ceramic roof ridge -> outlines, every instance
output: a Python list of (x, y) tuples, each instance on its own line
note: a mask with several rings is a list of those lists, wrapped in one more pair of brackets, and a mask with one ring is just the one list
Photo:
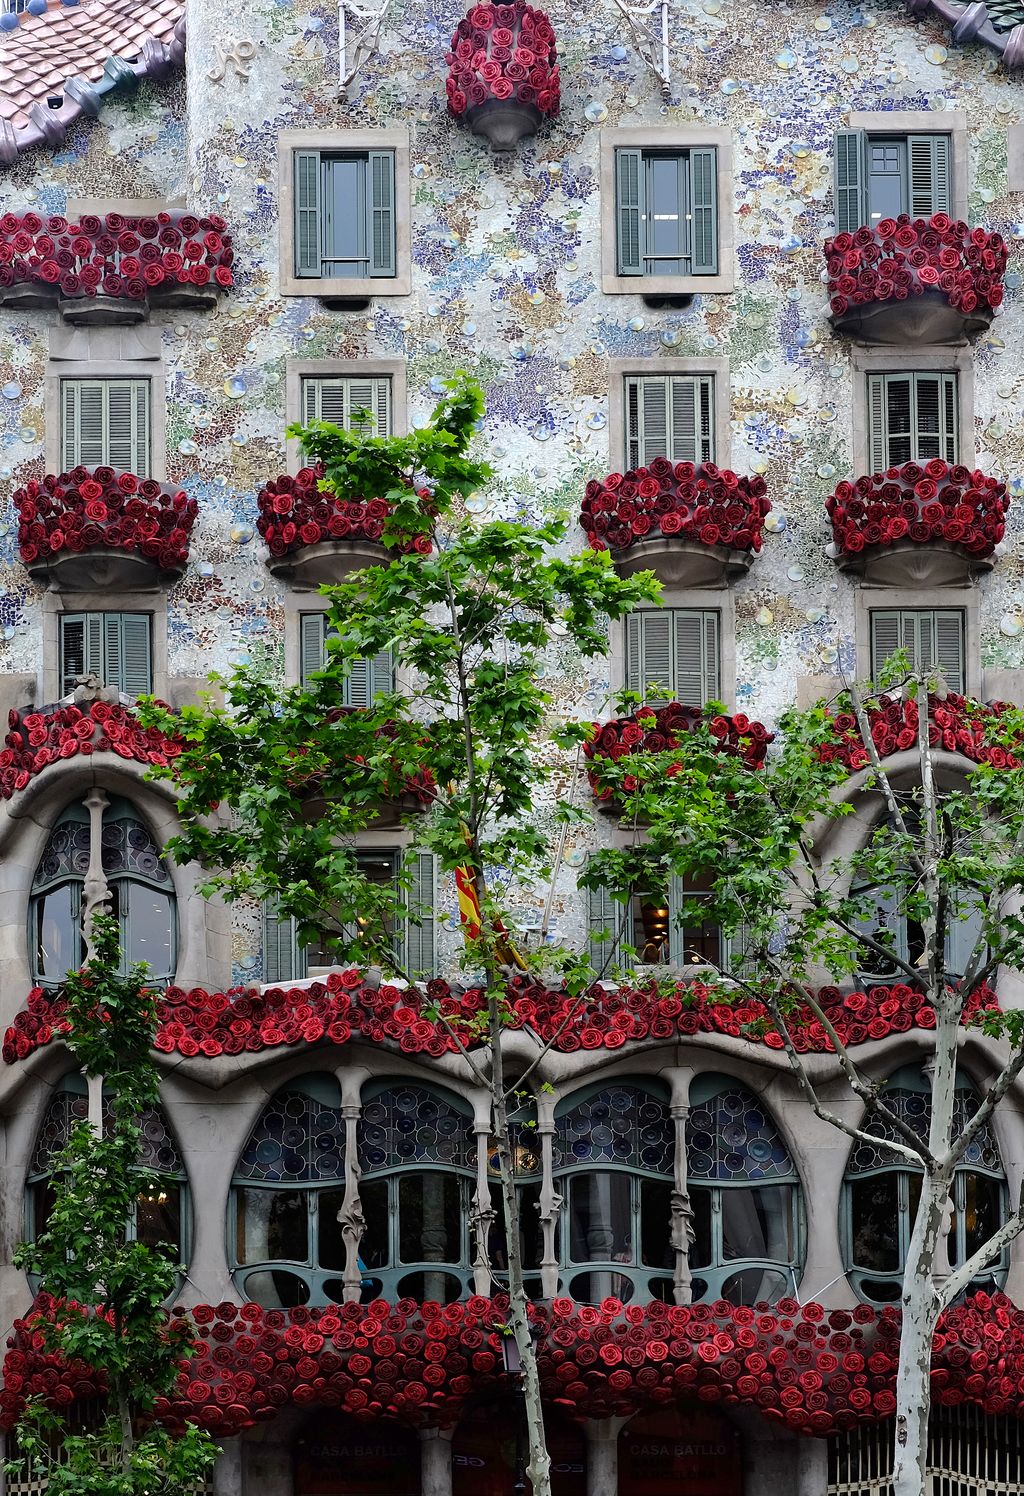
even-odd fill
[[(917, 19), (931, 11), (951, 27), (951, 40), (955, 46), (970, 42), (981, 43), (997, 53), (1007, 68), (1019, 68), (1024, 66), (1024, 24), (1017, 24), (1008, 31), (997, 30), (985, 0), (977, 0), (965, 5), (949, 0), (905, 0), (907, 10)], [(1021, 21), (1024, 22), (1024, 6), (1021, 6)]]

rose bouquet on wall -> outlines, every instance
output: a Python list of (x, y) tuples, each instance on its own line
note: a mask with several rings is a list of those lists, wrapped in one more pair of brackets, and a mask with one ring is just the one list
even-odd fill
[[(981, 704), (951, 691), (943, 699), (931, 694), (928, 699), (929, 739), (931, 746), (998, 768), (1017, 769), (1024, 760), (1024, 743), (1017, 744), (1019, 755), (1006, 745), (990, 742), (991, 733), (1008, 704), (1000, 702)], [(865, 709), (873, 742), (881, 757), (916, 748), (919, 719), (918, 702), (912, 698), (883, 697)], [(853, 772), (866, 768), (871, 760), (862, 742), (855, 715), (848, 711), (830, 714), (834, 741), (819, 748), (819, 756), (825, 761), (842, 763)]]
[(855, 555), (870, 547), (891, 545), (905, 541), (921, 544), (939, 540), (956, 545), (976, 559), (988, 558), (1003, 539), (1009, 500), (1006, 484), (977, 470), (935, 459), (922, 464), (910, 463), (839, 484), (824, 504), (831, 520), (835, 545), (846, 556)]
[[(588, 776), (596, 801), (607, 804), (614, 803), (619, 783), (627, 793), (641, 789), (645, 775), (643, 754), (660, 754), (684, 745), (688, 732), (704, 719), (700, 708), (672, 702), (660, 708), (641, 706), (630, 717), (592, 724), (592, 736), (582, 747), (589, 765)], [(718, 751), (740, 757), (748, 768), (757, 769), (763, 765), (768, 747), (775, 737), (760, 723), (738, 713), (730, 715), (715, 715), (706, 724)], [(625, 760), (628, 773), (617, 775), (613, 784), (602, 770), (609, 764), (622, 765)]]
[(225, 219), (215, 214), (201, 217), (179, 210), (131, 218), (112, 211), (103, 217), (82, 214), (74, 223), (59, 215), (44, 218), (33, 212), (0, 216), (0, 288), (30, 283), (53, 287), (54, 294), (69, 299), (101, 296), (137, 300), (190, 286), (224, 291), (233, 284), (233, 250)]
[(486, 133), (495, 149), (510, 149), (523, 134), (532, 133), (543, 118), (558, 115), (560, 104), (560, 84), (554, 31), (546, 14), (521, 0), (506, 4), (480, 4), (473, 7), (457, 27), (446, 61), (450, 67), (446, 87), (450, 112), (457, 117), (465, 117), (478, 133)]
[(198, 502), (172, 486), (107, 467), (87, 468), (81, 465), (64, 474), (30, 481), (13, 493), (19, 516), (18, 536), (20, 557), (28, 567), (64, 553), (101, 549), (127, 551), (143, 557), (159, 569), (172, 572), (181, 570), (187, 562), (190, 538), (198, 511)]
[(835, 236), (824, 243), (832, 316), (842, 319), (852, 307), (873, 302), (901, 301), (930, 292), (940, 292), (952, 307), (966, 315), (990, 313), (1001, 304), (1008, 248), (1000, 234), (953, 221), (942, 212), (926, 220), (905, 214)]
[[(387, 501), (378, 498), (345, 500), (319, 486), (324, 474), (323, 463), (301, 469), (294, 477), (286, 474), (269, 481), (259, 494), (257, 526), (273, 556), (280, 557), (305, 547), (328, 541), (364, 541), (379, 543), (384, 532), (384, 522), (391, 511)], [(428, 554), (431, 548), (429, 536), (413, 536), (402, 549)]]
[(580, 519), (592, 549), (624, 550), (638, 541), (663, 537), (681, 537), (707, 546), (757, 552), (761, 549), (763, 519), (771, 507), (763, 477), (743, 477), (713, 464), (673, 463), (666, 458), (656, 458), (647, 466), (587, 483)]

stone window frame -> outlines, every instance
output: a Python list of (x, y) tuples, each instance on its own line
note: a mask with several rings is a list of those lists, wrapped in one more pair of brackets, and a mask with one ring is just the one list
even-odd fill
[(732, 438), (730, 364), (728, 358), (720, 357), (655, 357), (613, 358), (608, 361), (609, 394), (608, 407), (609, 471), (626, 471), (626, 423), (625, 380), (631, 376), (710, 376), (714, 381), (714, 412), (713, 431), (715, 451), (714, 462), (721, 467), (730, 467)]
[[(728, 704), (735, 700), (737, 680), (736, 635), (736, 615), (734, 591), (730, 586), (686, 587), (670, 583), (663, 586), (660, 601), (662, 609), (680, 609), (717, 610), (720, 616), (719, 641), (720, 656), (719, 665), (720, 696)], [(618, 620), (611, 625), (609, 660), (609, 695), (613, 699), (626, 688), (626, 625), (624, 620)]]
[[(601, 129), (600, 144), (601, 287), (605, 294), (653, 297), (732, 292), (735, 288), (735, 204), (733, 180), (733, 136), (730, 130), (720, 127), (642, 125)], [(615, 150), (621, 148), (684, 150), (694, 147), (714, 147), (717, 152), (718, 258), (718, 275), (623, 276), (617, 275), (617, 214)]]
[[(329, 613), (330, 601), (321, 594), (318, 586), (308, 591), (290, 587), (283, 601), (284, 625), (284, 681), (286, 686), (295, 686), (301, 683), (301, 616), (310, 613)], [(406, 690), (409, 684), (406, 674), (396, 662), (395, 669), (395, 684), (397, 690)]]
[[(411, 157), (409, 132), (405, 129), (372, 130), (365, 129), (283, 130), (278, 133), (279, 265), (280, 296), (367, 300), (379, 297), (411, 295)], [(328, 152), (392, 150), (395, 156), (395, 249), (396, 275), (386, 277), (299, 277), (294, 274), (294, 152), (303, 148)]]
[(965, 667), (965, 695), (971, 699), (981, 699), (983, 680), (980, 649), (980, 606), (977, 588), (955, 586), (923, 589), (880, 587), (861, 582), (854, 590), (855, 630), (855, 645), (858, 678), (869, 678), (871, 671), (870, 613), (875, 610), (890, 609), (926, 610), (930, 609), (959, 610), (964, 613)]
[(66, 593), (48, 590), (42, 596), (43, 622), (43, 657), (41, 701), (56, 702), (63, 696), (60, 666), (60, 619), (62, 615), (100, 612), (147, 614), (151, 621), (150, 635), (152, 682), (152, 695), (167, 701), (171, 692), (168, 661), (166, 592), (158, 587), (151, 591)]
[(957, 377), (958, 429), (959, 461), (969, 468), (975, 467), (978, 453), (975, 425), (975, 371), (973, 351), (969, 345), (944, 345), (916, 348), (855, 343), (852, 348), (852, 450), (854, 475), (859, 476), (871, 473), (869, 427), (868, 375), (883, 373), (955, 373)]
[(161, 212), (186, 210), (186, 199), (182, 196), (168, 197), (151, 196), (147, 197), (68, 197), (64, 215), (71, 222), (78, 221), (81, 216), (90, 214), (103, 218), (107, 213), (115, 212), (127, 217), (155, 216)]
[[(393, 435), (400, 436), (408, 435), (408, 365), (404, 358), (373, 358), (368, 359), (356, 358), (332, 359), (287, 359), (285, 379), (285, 427), (301, 420), (301, 389), (303, 377), (388, 377), (391, 381), (391, 404)], [(302, 464), (300, 449), (296, 439), (286, 437), (286, 456), (288, 471), (294, 473)]]
[(58, 474), (64, 470), (62, 460), (61, 379), (148, 379), (150, 388), (150, 477), (164, 483), (167, 476), (166, 430), (167, 426), (166, 373), (160, 328), (95, 328), (57, 330), (51, 334), (49, 352), (44, 379), (44, 459), (47, 472)]
[(954, 220), (967, 220), (969, 200), (969, 151), (968, 114), (963, 110), (883, 111), (863, 111), (849, 110), (846, 120), (846, 128), (864, 130), (870, 135), (949, 134), (951, 141), (951, 215)]

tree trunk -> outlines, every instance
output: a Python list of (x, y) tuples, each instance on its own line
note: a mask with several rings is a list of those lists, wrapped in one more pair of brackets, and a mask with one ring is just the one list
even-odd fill
[(519, 1204), (516, 1190), (505, 1091), (499, 992), (496, 972), (488, 975), (491, 1062), (492, 1106), (502, 1199), (508, 1268), (511, 1327), (521, 1361), (529, 1457), (528, 1472), (533, 1496), (551, 1496), (550, 1460), (546, 1447), (538, 1365), (535, 1344), (530, 1331), (522, 1266), (519, 1227)]
[(896, 1387), (896, 1422), (893, 1473), (893, 1496), (928, 1496), (927, 1475), (928, 1437), (931, 1394), (930, 1376), (933, 1341), (940, 1310), (932, 1276), (950, 1185), (944, 1178), (926, 1173), (905, 1267), (902, 1300), (903, 1317)]

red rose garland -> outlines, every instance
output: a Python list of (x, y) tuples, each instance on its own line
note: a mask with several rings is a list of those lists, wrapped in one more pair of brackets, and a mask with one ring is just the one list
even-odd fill
[[(1024, 761), (1024, 743), (1018, 745), (1020, 757), (1003, 745), (987, 743), (988, 736), (1009, 704), (999, 702), (983, 705), (955, 693), (950, 693), (944, 698), (928, 697), (929, 739), (931, 746), (962, 755), (980, 764), (987, 763), (998, 769), (1019, 769)], [(919, 717), (917, 700), (883, 696), (867, 712), (872, 739), (881, 758), (916, 747)], [(831, 713), (834, 742), (822, 745), (817, 751), (824, 762), (839, 762), (852, 771), (864, 769), (870, 761), (852, 712)]]
[(151, 293), (189, 285), (224, 290), (233, 284), (233, 248), (226, 221), (217, 214), (200, 217), (177, 209), (148, 216), (126, 217), (113, 211), (103, 217), (82, 214), (76, 223), (57, 215), (44, 218), (33, 212), (0, 215), (0, 288), (27, 282), (53, 286), (65, 299), (100, 295), (141, 300)]
[(638, 541), (676, 535), (705, 545), (760, 552), (763, 517), (771, 510), (763, 477), (743, 477), (709, 462), (699, 466), (686, 462), (672, 464), (667, 458), (656, 458), (646, 467), (587, 482), (580, 519), (591, 548), (622, 550)]
[(8, 715), (9, 729), (0, 752), (0, 799), (8, 799), (28, 785), (31, 779), (49, 765), (69, 758), (103, 752), (111, 752), (147, 766), (163, 766), (180, 753), (180, 745), (154, 728), (143, 728), (128, 708), (104, 702), (94, 702), (88, 707), (72, 704), (23, 713), (13, 709)]
[[(642, 754), (659, 753), (681, 746), (689, 730), (703, 719), (701, 708), (673, 702), (657, 709), (646, 705), (627, 718), (592, 723), (592, 737), (583, 747), (584, 756), (592, 766), (588, 771), (588, 778), (596, 800), (607, 803), (615, 799), (617, 784), (609, 784), (602, 772), (602, 762), (620, 763), (628, 757), (630, 772), (621, 780), (622, 788), (631, 792), (641, 787), (643, 774)], [(756, 769), (763, 765), (768, 746), (775, 738), (760, 722), (750, 720), (742, 713), (729, 716), (715, 716), (707, 726), (720, 751), (740, 757), (749, 768)]]
[(536, 107), (543, 116), (557, 116), (560, 106), (560, 82), (554, 31), (546, 14), (521, 0), (506, 4), (480, 4), (473, 7), (457, 27), (446, 60), (450, 69), (446, 84), (449, 109), (455, 117), (492, 100), (511, 100)]
[[(799, 1433), (821, 1436), (892, 1416), (902, 1317), (895, 1307), (834, 1309), (784, 1296), (772, 1305), (736, 1306), (724, 1300), (694, 1304), (626, 1304), (610, 1298), (592, 1306), (564, 1298), (528, 1306), (536, 1335), (542, 1395), (549, 1406), (570, 1403), (581, 1418), (626, 1417), (661, 1406), (714, 1402), (742, 1403)], [(171, 1427), (191, 1421), (222, 1437), (238, 1433), (290, 1406), (333, 1408), (367, 1419), (395, 1419), (413, 1427), (454, 1425), (478, 1395), (512, 1390), (503, 1368), (501, 1325), (507, 1317), (507, 1300), (474, 1296), (449, 1305), (404, 1300), (268, 1311), (253, 1303), (201, 1305), (168, 1320), (192, 1339), (197, 1353), (182, 1366), (175, 1395), (157, 1400), (155, 1417)], [(988, 1413), (1024, 1416), (1024, 1313), (1004, 1296), (979, 1292), (942, 1314), (932, 1346), (932, 1393), (938, 1404), (974, 1403)], [(58, 1408), (103, 1394), (102, 1377), (81, 1363), (67, 1364), (47, 1348), (38, 1324), (60, 1313), (60, 1303), (41, 1294), (30, 1313), (14, 1323), (5, 1355), (0, 1427), (13, 1428), (30, 1396)]]
[[(479, 1021), (487, 1006), (482, 990), (454, 991), (443, 978), (428, 982), (426, 992), (387, 985), (367, 987), (359, 970), (333, 972), (305, 987), (236, 988), (223, 993), (169, 987), (159, 995), (156, 1049), (188, 1058), (254, 1053), (285, 1046), (322, 1043), (343, 1046), (357, 1041), (435, 1057), (458, 1050), (452, 1029), (470, 1049), (479, 1044)], [(559, 1052), (611, 1050), (646, 1041), (660, 1042), (710, 1033), (780, 1050), (783, 1044), (760, 1001), (724, 1004), (705, 983), (679, 981), (670, 992), (652, 982), (610, 989), (597, 983), (580, 1003), (568, 993), (517, 976), (508, 984), (509, 1027), (527, 1030)], [(817, 997), (841, 1041), (852, 1046), (916, 1029), (933, 1030), (936, 1016), (923, 995), (902, 983), (844, 995), (836, 988), (822, 988)], [(66, 1007), (59, 993), (35, 987), (3, 1038), (2, 1060), (15, 1064), (67, 1032)], [(833, 1044), (822, 1024), (809, 1011), (793, 1014), (792, 1037), (800, 1052), (829, 1053)], [(966, 1003), (962, 1022), (970, 1024), (981, 1010), (999, 1006), (992, 990), (982, 985)], [(428, 1016), (436, 1003), (440, 1017)]]
[(1003, 539), (1010, 500), (1005, 483), (976, 470), (935, 458), (921, 465), (909, 462), (876, 474), (840, 483), (824, 503), (831, 520), (835, 545), (846, 555), (856, 555), (868, 547), (889, 545), (905, 540), (921, 544), (940, 539), (961, 547), (970, 555), (981, 558), (991, 556), (996, 545)]
[(27, 565), (67, 551), (78, 552), (95, 548), (121, 549), (145, 557), (161, 570), (178, 571), (187, 563), (190, 537), (198, 512), (198, 503), (176, 488), (107, 467), (88, 468), (81, 466), (59, 476), (48, 474), (41, 480), (30, 480), (13, 495), (19, 515), (18, 541), (20, 558)]
[[(318, 485), (324, 476), (323, 463), (302, 468), (294, 477), (284, 474), (270, 481), (259, 493), (257, 526), (273, 556), (280, 557), (305, 547), (332, 540), (365, 540), (379, 543), (384, 531), (384, 522), (391, 511), (390, 505), (381, 498), (345, 500)], [(401, 549), (430, 554), (431, 540), (425, 534), (412, 537)]]
[(941, 292), (950, 305), (966, 314), (998, 308), (1003, 299), (1003, 278), (1007, 261), (1007, 248), (1000, 234), (954, 221), (940, 212), (927, 220), (906, 215), (883, 220), (875, 227), (864, 226), (851, 233), (841, 233), (824, 242), (832, 316), (842, 317), (852, 305), (905, 299), (934, 291)]

